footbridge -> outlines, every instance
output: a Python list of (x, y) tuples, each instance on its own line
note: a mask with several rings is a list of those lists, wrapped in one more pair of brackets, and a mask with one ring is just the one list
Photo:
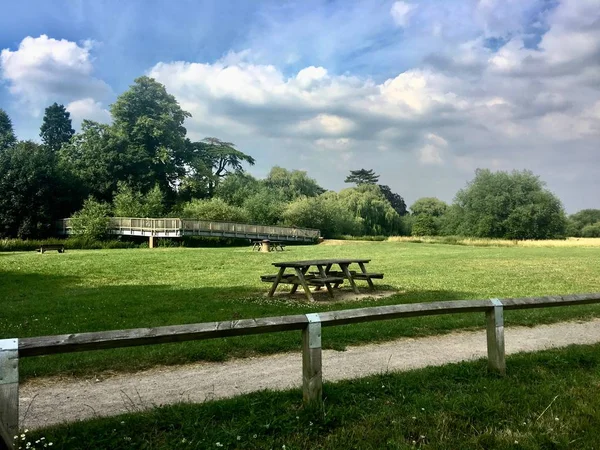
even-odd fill
[[(137, 218), (111, 217), (109, 224), (109, 233), (113, 235), (149, 237), (150, 247), (154, 247), (156, 238), (177, 238), (185, 236), (206, 236), (232, 238), (253, 239), (258, 240), (265, 239), (289, 242), (315, 242), (320, 236), (320, 231), (316, 229), (236, 223), (204, 220), (173, 218)], [(58, 234), (67, 236), (73, 233), (72, 226), (72, 219), (63, 219), (58, 222)]]

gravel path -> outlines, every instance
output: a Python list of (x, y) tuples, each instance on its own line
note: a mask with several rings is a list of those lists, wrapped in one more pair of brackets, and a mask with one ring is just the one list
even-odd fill
[[(301, 385), (301, 353), (289, 353), (262, 357), (233, 360), (222, 363), (201, 363), (190, 365), (158, 368), (133, 374), (120, 374), (104, 379), (86, 379), (66, 380), (47, 378), (26, 381), (20, 387), (20, 401), (21, 427), (33, 429), (59, 423), (130, 412), (178, 402), (199, 402), (242, 394), (263, 389), (284, 389)], [(354, 378), (389, 371), (402, 371), (428, 366), (481, 358), (486, 356), (485, 330), (414, 339), (406, 338), (386, 343), (351, 347), (342, 352), (327, 349), (323, 353), (323, 375), (325, 380), (332, 381)], [(532, 327), (505, 327), (507, 353), (527, 352), (576, 344), (588, 344), (600, 342), (600, 318), (587, 322), (569, 322)]]

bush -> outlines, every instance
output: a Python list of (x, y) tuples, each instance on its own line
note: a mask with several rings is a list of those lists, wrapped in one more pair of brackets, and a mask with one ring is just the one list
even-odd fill
[(413, 223), (411, 232), (413, 236), (433, 236), (437, 235), (437, 228), (435, 218), (429, 214), (424, 213), (419, 215), (415, 218)]
[(187, 203), (182, 206), (182, 213), (183, 217), (193, 219), (221, 221), (231, 222), (246, 223), (251, 222), (248, 213), (242, 208), (230, 205), (218, 198), (214, 198), (209, 200), (203, 200), (195, 199)]
[(136, 243), (129, 241), (112, 240), (108, 241), (96, 241), (81, 237), (73, 237), (66, 239), (53, 238), (42, 240), (0, 239), (0, 252), (35, 251), (42, 245), (62, 244), (67, 249), (116, 249), (135, 248), (139, 247)]
[(600, 237), (600, 222), (590, 225), (584, 226), (581, 231), (581, 236), (584, 237), (588, 237), (593, 238)]
[(105, 239), (108, 235), (109, 225), (110, 221), (111, 207), (106, 203), (97, 201), (93, 197), (89, 197), (84, 203), (83, 208), (72, 216), (71, 221), (72, 233), (92, 241), (97, 241)]

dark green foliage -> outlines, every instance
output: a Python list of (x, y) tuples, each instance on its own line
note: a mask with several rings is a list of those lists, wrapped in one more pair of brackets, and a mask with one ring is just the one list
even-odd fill
[(242, 208), (230, 205), (221, 199), (217, 198), (213, 198), (208, 200), (195, 199), (187, 203), (182, 206), (182, 214), (183, 218), (208, 220), (232, 222), (245, 223), (249, 222), (249, 216), (246, 210)]
[(385, 185), (379, 185), (379, 187), (384, 196), (390, 203), (396, 212), (401, 216), (407, 215), (407, 209), (406, 204), (403, 198), (399, 194), (392, 192), (389, 186)]
[(162, 217), (165, 211), (164, 204), (164, 195), (161, 191), (158, 184), (145, 195), (139, 192), (134, 190), (129, 186), (123, 182), (119, 182), (118, 189), (113, 201), (113, 215), (119, 217)]
[(359, 185), (364, 184), (376, 184), (379, 179), (379, 175), (375, 174), (372, 169), (367, 170), (365, 169), (361, 169), (357, 170), (351, 170), (349, 175), (346, 177), (345, 182), (348, 183), (355, 183)]
[(72, 127), (72, 124), (70, 114), (63, 105), (55, 103), (45, 109), (45, 113), (40, 131), (40, 136), (44, 145), (54, 152), (57, 152), (64, 144), (68, 142), (75, 132)]
[(163, 192), (173, 196), (175, 183), (185, 172), (184, 165), (187, 161), (186, 146), (186, 130), (183, 125), (184, 120), (191, 115), (182, 109), (173, 95), (168, 94), (164, 86), (153, 79), (146, 76), (138, 77), (129, 90), (119, 96), (116, 102), (111, 106), (110, 110), (113, 120), (113, 126), (117, 134), (127, 142), (128, 151), (141, 156), (147, 164), (139, 168), (137, 178), (147, 180), (147, 184), (140, 186), (142, 191), (150, 190), (157, 182)]
[(17, 139), (14, 133), (12, 122), (9, 116), (4, 110), (0, 108), (0, 152), (16, 144)]
[(362, 184), (354, 188), (343, 189), (339, 194), (339, 199), (343, 207), (347, 209), (361, 222), (362, 228), (361, 234), (374, 235), (389, 235), (398, 234), (401, 228), (401, 219), (400, 217), (383, 195), (379, 187), (373, 184)]
[(253, 223), (264, 225), (273, 225), (278, 224), (281, 220), (286, 207), (286, 203), (281, 197), (279, 192), (262, 187), (259, 191), (247, 198), (243, 205), (248, 214), (249, 219)]
[(24, 141), (17, 144), (0, 152), (0, 237), (34, 238), (49, 236), (53, 231), (53, 221), (61, 216), (62, 210), (62, 180), (57, 170), (56, 162), (53, 152), (47, 148), (30, 141)]
[(81, 132), (75, 135), (69, 144), (62, 147), (59, 153), (60, 165), (63, 171), (70, 173), (74, 186), (78, 188), (78, 201), (74, 200), (73, 204), (81, 205), (83, 199), (90, 195), (103, 201), (110, 202), (118, 188), (119, 180), (139, 190), (148, 190), (154, 186), (154, 178), (148, 170), (152, 163), (150, 157), (142, 147), (128, 144), (128, 140), (111, 126), (91, 121), (83, 120)]
[(348, 234), (352, 235), (361, 234), (362, 224), (340, 200), (338, 195), (334, 192), (328, 192), (317, 197), (306, 197), (300, 198), (288, 204), (283, 216), (286, 225), (293, 226), (319, 229), (323, 237), (330, 238)]
[(216, 197), (223, 199), (226, 202), (234, 206), (242, 206), (247, 199), (261, 190), (261, 182), (260, 182), (252, 176), (243, 172), (235, 172), (226, 176), (219, 184), (215, 192)]
[(112, 240), (94, 241), (84, 237), (74, 236), (67, 239), (50, 238), (42, 240), (26, 239), (0, 239), (0, 252), (12, 252), (35, 251), (42, 245), (62, 244), (67, 249), (116, 249), (137, 248), (140, 246), (133, 241), (119, 240)]
[(585, 209), (569, 216), (568, 221), (568, 228), (567, 230), (568, 236), (579, 237), (577, 236), (582, 236), (582, 231), (584, 227), (595, 224), (600, 222), (600, 209)]
[(457, 233), (466, 236), (515, 239), (547, 239), (564, 237), (566, 230), (566, 217), (560, 200), (544, 187), (544, 183), (530, 171), (494, 172), (489, 170), (477, 169), (475, 178), (463, 189), (457, 193), (455, 201), (458, 216)]
[(290, 171), (282, 167), (274, 166), (269, 173), (267, 177), (264, 181), (264, 185), (270, 190), (278, 192), (281, 198), (287, 201), (291, 201), (301, 197), (316, 197), (326, 191), (313, 179), (309, 177), (305, 171), (295, 170)]
[(595, 238), (600, 237), (600, 222), (593, 224), (584, 226), (581, 231), (581, 236), (584, 237), (591, 237)]
[(429, 214), (419, 214), (414, 220), (412, 224), (411, 233), (414, 236), (434, 236), (438, 234), (438, 227), (436, 223), (436, 218)]
[(444, 202), (434, 197), (424, 197), (417, 200), (411, 205), (410, 210), (414, 216), (425, 214), (429, 215), (433, 217), (441, 217), (446, 213), (448, 209), (448, 205)]
[(110, 205), (106, 203), (98, 201), (92, 197), (90, 197), (84, 201), (83, 208), (71, 216), (71, 224), (72, 230), (75, 235), (91, 241), (100, 241), (104, 239), (108, 236), (110, 216), (112, 215), (112, 210)]

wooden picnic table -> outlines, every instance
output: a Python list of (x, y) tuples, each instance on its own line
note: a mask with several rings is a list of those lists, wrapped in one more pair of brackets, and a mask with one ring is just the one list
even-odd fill
[[(372, 278), (384, 278), (382, 273), (368, 273), (365, 265), (372, 260), (366, 259), (347, 258), (349, 259), (329, 259), (282, 262), (273, 263), (279, 270), (276, 275), (265, 275), (261, 277), (263, 282), (273, 282), (268, 296), (272, 297), (280, 283), (292, 284), (291, 294), (295, 293), (298, 286), (302, 286), (309, 301), (314, 301), (309, 286), (326, 287), (330, 297), (334, 298), (332, 283), (337, 289), (346, 279), (355, 293), (360, 294), (355, 282), (355, 280), (366, 280), (370, 289), (375, 289)], [(352, 264), (358, 264), (361, 272), (351, 271), (349, 267)], [(309, 272), (310, 267), (315, 267), (317, 271)], [(293, 269), (293, 273), (285, 273), (287, 269)], [(339, 266), (339, 270), (332, 270), (335, 266)]]

